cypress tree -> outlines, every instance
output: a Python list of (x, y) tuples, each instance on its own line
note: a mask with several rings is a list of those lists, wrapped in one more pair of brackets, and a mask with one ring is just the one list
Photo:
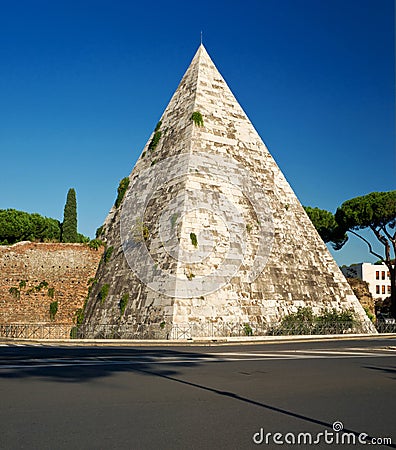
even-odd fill
[(62, 226), (62, 242), (78, 242), (77, 223), (77, 213), (76, 194), (74, 189), (70, 188), (67, 195), (66, 203), (64, 209), (64, 216)]

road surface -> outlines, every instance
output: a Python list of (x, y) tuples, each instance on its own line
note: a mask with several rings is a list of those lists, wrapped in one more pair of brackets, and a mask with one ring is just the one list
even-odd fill
[(342, 341), (241, 345), (166, 347), (61, 347), (54, 345), (15, 345), (0, 342), (0, 449), (8, 449), (214, 449), (295, 448), (291, 443), (306, 438), (305, 444), (296, 448), (310, 448), (308, 438), (320, 443), (311, 448), (364, 448), (365, 444), (384, 443), (373, 448), (396, 448), (395, 408), (396, 404), (396, 339), (362, 339)]

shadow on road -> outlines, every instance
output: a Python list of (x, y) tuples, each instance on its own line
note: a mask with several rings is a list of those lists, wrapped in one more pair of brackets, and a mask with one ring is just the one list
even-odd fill
[(390, 377), (388, 378), (395, 379), (396, 379), (396, 368), (392, 367), (383, 367), (367, 366), (363, 366), (364, 368), (377, 371), (386, 373), (387, 374), (395, 375), (394, 377)]
[[(160, 349), (102, 348), (84, 348), (16, 347), (1, 349), (0, 354), (0, 378), (16, 379), (33, 377), (37, 379), (48, 379), (52, 381), (67, 382), (89, 382), (90, 380), (110, 376), (115, 373), (135, 371), (145, 376), (144, 368), (155, 372), (146, 373), (152, 375), (177, 375), (180, 368), (197, 366), (202, 360), (202, 354), (197, 353)], [(206, 361), (211, 355), (205, 355)]]
[[(214, 394), (226, 397), (262, 408), (272, 412), (302, 420), (314, 424), (323, 426), (328, 429), (333, 429), (333, 424), (291, 411), (280, 408), (250, 399), (231, 392), (224, 391), (213, 388), (188, 381), (173, 377), (173, 376), (150, 371), (142, 369), (134, 369), (143, 372), (164, 378), (168, 380), (190, 386), (195, 388), (214, 393)], [(373, 437), (362, 432), (346, 428), (343, 428), (343, 432), (348, 433), (352, 433), (357, 437), (363, 433), (366, 437), (367, 441), (371, 440)], [(385, 447), (392, 448), (396, 448), (396, 445), (391, 444), (387, 445), (384, 444)]]

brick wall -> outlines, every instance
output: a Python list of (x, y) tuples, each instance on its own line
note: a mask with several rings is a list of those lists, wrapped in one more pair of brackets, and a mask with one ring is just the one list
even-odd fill
[(358, 278), (346, 278), (354, 293), (360, 302), (363, 307), (368, 309), (371, 314), (375, 315), (375, 303), (373, 298), (370, 292), (368, 287), (368, 283)]
[[(22, 242), (11, 246), (0, 246), (0, 323), (73, 323), (75, 319), (75, 313), (77, 309), (82, 307), (88, 291), (88, 280), (94, 277), (104, 248), (96, 251), (83, 244), (40, 243)], [(58, 310), (53, 321), (50, 318), (50, 303), (58, 301)]]

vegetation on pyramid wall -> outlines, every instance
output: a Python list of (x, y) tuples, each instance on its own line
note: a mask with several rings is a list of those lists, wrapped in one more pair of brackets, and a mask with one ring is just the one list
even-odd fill
[(103, 259), (104, 263), (107, 263), (110, 259), (113, 252), (113, 246), (107, 247), (103, 255)]
[(162, 134), (162, 133), (160, 130), (161, 124), (162, 126), (162, 121), (159, 121), (156, 126), (155, 128), (153, 137), (149, 144), (148, 149), (148, 150), (153, 151), (154, 151), (158, 144), (161, 138)]
[(128, 303), (129, 298), (129, 294), (128, 293), (124, 293), (119, 303), (120, 312), (120, 316), (122, 316), (124, 313)]
[(197, 247), (198, 245), (197, 237), (195, 233), (190, 233), (190, 238), (191, 242), (194, 247)]
[(162, 134), (162, 132), (160, 131), (156, 131), (153, 136), (152, 140), (151, 140), (149, 145), (148, 148), (151, 151), (155, 150), (161, 138)]
[[(115, 202), (115, 206), (117, 209), (120, 205), (124, 197), (130, 182), (129, 178), (127, 176), (120, 181), (117, 191), (117, 197)], [(98, 228), (97, 232), (98, 234), (98, 230), (99, 230)]]
[(106, 283), (106, 284), (103, 285), (99, 293), (99, 296), (101, 303), (105, 303), (104, 302), (109, 292), (110, 286), (110, 285)]
[(191, 117), (191, 118), (195, 124), (196, 125), (200, 127), (204, 126), (203, 116), (202, 115), (199, 111), (194, 111)]

